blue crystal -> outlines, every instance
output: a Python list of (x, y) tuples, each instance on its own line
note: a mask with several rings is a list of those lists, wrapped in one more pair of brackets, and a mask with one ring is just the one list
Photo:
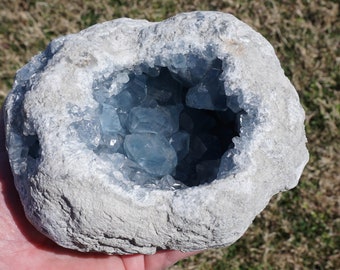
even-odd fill
[(144, 75), (134, 75), (132, 74), (128, 77), (130, 77), (130, 79), (128, 83), (124, 85), (123, 90), (126, 90), (131, 92), (132, 93), (140, 100), (144, 98), (146, 94), (146, 88), (145, 90), (146, 81), (148, 77)]
[(190, 144), (190, 147), (188, 156), (187, 156), (189, 160), (194, 162), (200, 159), (204, 154), (207, 150), (207, 147), (203, 142), (198, 136), (192, 136)]
[(128, 159), (126, 159), (122, 167), (121, 166), (121, 170), (124, 176), (128, 179), (132, 181), (136, 184), (143, 186), (151, 185), (155, 185), (157, 183), (157, 179), (153, 176), (152, 176), (148, 173), (140, 166), (136, 163)]
[(201, 162), (196, 165), (196, 169), (197, 181), (201, 184), (208, 183), (216, 179), (218, 173), (220, 162), (219, 158), (218, 160), (206, 160)]
[(170, 62), (169, 70), (176, 72), (177, 70), (186, 69), (187, 67), (187, 65), (186, 56), (182, 54), (176, 54), (171, 57)]
[(124, 130), (127, 130), (127, 121), (129, 113), (120, 109), (118, 109), (117, 112), (119, 119), (121, 125)]
[(237, 113), (241, 111), (242, 110), (239, 106), (239, 104), (237, 96), (228, 96), (227, 99), (227, 105), (230, 110), (232, 110), (232, 112)]
[(176, 166), (177, 162), (177, 157), (175, 151), (168, 141), (162, 136), (155, 134), (146, 133), (144, 134), (133, 134), (125, 136), (124, 147), (125, 151), (128, 158), (134, 161), (139, 165), (147, 172), (155, 176), (161, 176), (169, 174), (173, 171)]
[(102, 131), (104, 134), (109, 133), (120, 133), (118, 132), (124, 133), (121, 125), (119, 117), (114, 107), (111, 106), (103, 103), (102, 108), (99, 117), (100, 122)]
[(186, 111), (184, 111), (180, 114), (179, 119), (179, 128), (188, 132), (188, 133), (192, 133), (195, 127), (193, 119), (190, 116)]
[(230, 175), (234, 172), (234, 170), (236, 167), (235, 163), (233, 159), (233, 156), (237, 154), (237, 151), (234, 149), (230, 149), (226, 151), (221, 158), (220, 167), (224, 169), (223, 170), (219, 170), (217, 176), (217, 178), (224, 178)]
[(174, 179), (171, 175), (165, 175), (158, 181), (157, 186), (162, 189), (169, 190), (183, 189), (187, 186), (183, 184), (183, 183), (179, 181)]
[(186, 56), (185, 61), (185, 66), (181, 65), (181, 69), (177, 69), (173, 68), (172, 70), (174, 78), (185, 86), (187, 87), (191, 87), (195, 85), (200, 82), (200, 81), (208, 70), (209, 68), (209, 63), (203, 58), (199, 55), (194, 54), (190, 54)]
[(145, 67), (143, 70), (143, 72), (147, 75), (152, 77), (156, 77), (159, 76), (160, 72), (160, 67)]
[(110, 95), (108, 91), (109, 90), (104, 87), (97, 87), (94, 91), (93, 95), (94, 95), (95, 100), (101, 103), (103, 103), (107, 101), (110, 97)]
[(161, 134), (166, 136), (170, 136), (174, 132), (176, 127), (173, 124), (170, 112), (164, 108), (159, 107), (155, 108), (134, 107), (131, 111), (128, 118), (127, 125), (128, 130), (132, 133), (156, 133)]
[(140, 105), (142, 107), (156, 108), (158, 105), (157, 101), (153, 98), (150, 96), (146, 96), (146, 97), (142, 102)]
[(87, 146), (91, 149), (94, 149), (99, 145), (101, 137), (100, 136), (100, 130), (99, 121), (93, 120), (94, 121), (86, 120), (82, 120), (80, 121), (74, 122), (72, 125), (76, 130), (80, 139), (85, 142)]
[(122, 153), (123, 151), (123, 143), (124, 139), (122, 135), (118, 134), (103, 134), (101, 138), (101, 142), (98, 150), (97, 150), (112, 154), (117, 152)]
[(199, 82), (205, 75), (208, 70), (209, 70), (210, 66), (209, 62), (207, 60), (196, 54), (189, 54), (187, 57), (187, 64), (190, 69), (189, 77), (191, 85), (195, 84), (199, 83)]
[(124, 86), (120, 93), (112, 97), (111, 103), (119, 109), (123, 111), (128, 111), (134, 107), (139, 105), (142, 103), (146, 96), (146, 86), (145, 84), (146, 80), (146, 76), (142, 75), (137, 76), (133, 75), (131, 75), (128, 83), (124, 85)]
[(200, 140), (204, 145), (207, 150), (206, 150), (204, 154), (203, 159), (208, 160), (212, 160), (220, 158), (223, 153), (223, 152), (220, 141), (217, 136), (214, 135), (209, 133), (201, 133), (203, 134), (199, 134), (198, 136)]
[(182, 104), (175, 104), (177, 105), (168, 106), (164, 108), (167, 109), (170, 115), (171, 121), (172, 133), (176, 132), (179, 128), (179, 121), (180, 115), (184, 107)]
[(170, 142), (177, 154), (177, 158), (179, 162), (180, 161), (188, 154), (189, 150), (190, 140), (190, 136), (187, 132), (183, 131), (179, 131), (179, 132), (174, 133), (170, 139)]
[(217, 110), (227, 110), (227, 103), (226, 96), (224, 92), (224, 88), (223, 81), (220, 81), (219, 77), (222, 72), (223, 71), (217, 68), (211, 68), (205, 75), (202, 81), (198, 84), (190, 88), (186, 96), (186, 105), (190, 107), (198, 109)]
[[(172, 74), (175, 79), (185, 86), (190, 88), (200, 83), (207, 74), (209, 70), (214, 69), (219, 69), (222, 73), (222, 61), (219, 59), (213, 59), (212, 55), (214, 50), (211, 46), (207, 46), (206, 50), (203, 53), (203, 55), (199, 53), (195, 54), (190, 54), (186, 55), (185, 62), (185, 66), (180, 62), (182, 64), (176, 64), (181, 68), (171, 68)], [(180, 61), (176, 59), (179, 56), (174, 56), (175, 60)], [(172, 64), (174, 61), (172, 59)]]
[(197, 85), (189, 89), (189, 90), (186, 96), (186, 105), (192, 108), (203, 109), (208, 109), (212, 110), (214, 109), (214, 105), (209, 92), (205, 85), (201, 83)]
[(162, 68), (158, 77), (149, 77), (146, 83), (147, 89), (147, 95), (155, 99), (160, 105), (165, 104), (175, 104), (180, 101), (182, 88), (181, 84), (175, 80), (173, 78), (171, 74), (168, 69)]
[(111, 97), (114, 93), (118, 92), (121, 85), (129, 81), (129, 77), (126, 73), (122, 72), (122, 73), (106, 75), (102, 76), (102, 77), (95, 80), (92, 87), (93, 87), (94, 92), (93, 93), (95, 100), (99, 102), (100, 103), (109, 103)]
[(190, 133), (197, 133), (206, 132), (215, 128), (217, 123), (212, 111), (203, 110), (188, 108), (188, 107), (183, 110), (183, 111), (180, 116), (179, 125), (180, 129), (182, 129)]
[(137, 105), (137, 103), (132, 95), (130, 91), (121, 91), (120, 93), (113, 97), (110, 103), (118, 109), (122, 111), (128, 111), (135, 106), (135, 102)]
[(194, 163), (189, 159), (191, 158), (186, 157), (176, 166), (176, 170), (174, 174), (173, 175), (174, 177), (184, 183), (188, 186), (194, 186), (195, 184), (196, 172), (195, 167), (195, 163)]

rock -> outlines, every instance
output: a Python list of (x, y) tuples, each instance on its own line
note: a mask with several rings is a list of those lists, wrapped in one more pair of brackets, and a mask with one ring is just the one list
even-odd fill
[(230, 245), (242, 236), (257, 214), (261, 212), (274, 194), (295, 187), (308, 159), (304, 126), (304, 113), (295, 90), (285, 75), (271, 45), (259, 34), (231, 15), (218, 12), (193, 12), (180, 14), (163, 22), (153, 23), (143, 20), (120, 19), (96, 25), (78, 33), (53, 40), (45, 51), (36, 56), (17, 73), (13, 88), (5, 103), (6, 142), (14, 180), (28, 219), (41, 232), (63, 247), (85, 252), (93, 251), (111, 254), (154, 253), (162, 248), (189, 251)]

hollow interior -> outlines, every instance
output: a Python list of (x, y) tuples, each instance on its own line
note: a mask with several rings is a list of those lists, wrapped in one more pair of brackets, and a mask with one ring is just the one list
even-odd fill
[(8, 149), (9, 155), (11, 159), (12, 163), (11, 162), (13, 173), (16, 175), (24, 175), (32, 173), (36, 168), (36, 163), (40, 160), (41, 156), (41, 148), (38, 137), (37, 135), (31, 135), (21, 136), (13, 132), (10, 133), (9, 142), (11, 146)]
[(232, 169), (232, 161), (223, 155), (233, 147), (232, 138), (239, 135), (239, 120), (244, 111), (239, 107), (236, 96), (228, 97), (225, 93), (225, 82), (220, 78), (223, 71), (221, 59), (215, 58), (209, 58), (193, 53), (186, 55), (176, 55), (167, 61), (160, 61), (152, 66), (143, 63), (132, 70), (101, 77), (93, 83), (93, 96), (99, 104), (97, 115), (98, 119), (77, 121), (73, 125), (76, 129), (81, 140), (85, 141), (88, 147), (98, 154), (105, 153), (111, 154), (118, 153), (127, 157), (121, 169), (125, 177), (139, 185), (156, 187), (166, 189), (184, 188), (209, 183), (218, 178), (221, 173), (221, 159), (228, 163), (228, 170)]

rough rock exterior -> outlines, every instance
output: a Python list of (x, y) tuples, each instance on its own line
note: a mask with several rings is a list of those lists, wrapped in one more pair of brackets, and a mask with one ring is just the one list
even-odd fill
[[(120, 19), (93, 26), (77, 34), (65, 36), (52, 41), (46, 50), (32, 59), (28, 64), (18, 71), (13, 88), (5, 103), (5, 115), (7, 147), (16, 185), (27, 217), (38, 230), (62, 246), (82, 251), (96, 251), (111, 254), (154, 253), (159, 249), (174, 249), (189, 251), (230, 245), (242, 236), (257, 214), (261, 212), (274, 194), (292, 188), (296, 185), (308, 158), (304, 126), (304, 113), (295, 90), (290, 81), (286, 78), (272, 47), (262, 36), (231, 15), (217, 12), (193, 12), (181, 14), (159, 23), (153, 23), (143, 20)], [(98, 110), (99, 104), (93, 93), (93, 87), (104, 76), (111, 77), (117, 88), (111, 87), (111, 96), (118, 95), (119, 85), (124, 85), (129, 79), (124, 75), (142, 65), (172, 68), (171, 60), (180, 55), (201, 55), (208, 57), (206, 51), (221, 60), (223, 69), (221, 76), (230, 110), (243, 110), (243, 116), (238, 118), (239, 134), (232, 139), (232, 145), (221, 158), (217, 180), (196, 185), (165, 188), (157, 187), (157, 181), (152, 185), (137, 184), (122, 173), (121, 166), (127, 159), (119, 153), (98, 153), (85, 142), (74, 127), (80, 121), (91, 121)], [(97, 141), (95, 136), (91, 139), (95, 145)], [(182, 179), (175, 179), (179, 184)]]

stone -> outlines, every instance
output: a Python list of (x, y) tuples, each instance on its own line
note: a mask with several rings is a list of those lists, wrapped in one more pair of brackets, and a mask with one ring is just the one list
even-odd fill
[(242, 236), (257, 214), (261, 212), (274, 194), (295, 187), (308, 159), (304, 126), (304, 114), (296, 91), (285, 75), (271, 45), (258, 33), (232, 15), (218, 12), (192, 12), (180, 14), (162, 22), (152, 23), (144, 20), (120, 19), (95, 25), (78, 33), (58, 38), (52, 41), (47, 48), (17, 72), (13, 88), (6, 100), (4, 108), (7, 149), (16, 187), (28, 219), (42, 233), (63, 247), (86, 252), (94, 251), (110, 254), (151, 254), (163, 249), (190, 251), (230, 245)]

